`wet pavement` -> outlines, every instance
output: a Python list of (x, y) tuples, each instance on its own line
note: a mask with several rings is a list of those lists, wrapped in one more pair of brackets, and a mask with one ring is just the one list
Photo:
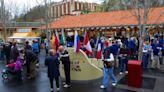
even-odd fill
[[(101, 84), (101, 79), (89, 82), (83, 83), (73, 82), (70, 88), (64, 88), (62, 87), (62, 83), (60, 83), (61, 85), (60, 84), (61, 89), (60, 92), (164, 92), (164, 73), (159, 70), (147, 70), (149, 71), (145, 71), (143, 77), (143, 87), (141, 88), (136, 88), (128, 87), (126, 81), (127, 83), (127, 76), (125, 75), (120, 75), (116, 72), (119, 82), (117, 86), (115, 87), (109, 86), (108, 89), (104, 90), (100, 89), (99, 87)], [(47, 71), (45, 66), (44, 65), (44, 56), (43, 52), (40, 56), (40, 66), (38, 70), (37, 68), (37, 75), (35, 79), (31, 80), (29, 80), (24, 77), (23, 82), (19, 82), (14, 79), (14, 78), (8, 81), (4, 82), (2, 80), (1, 73), (0, 74), (0, 92), (50, 92), (50, 88), (49, 81), (47, 77)], [(2, 70), (4, 66), (4, 62), (0, 61), (0, 72), (2, 72)], [(55, 85), (55, 80), (54, 83)], [(55, 90), (54, 92), (56, 92)]]

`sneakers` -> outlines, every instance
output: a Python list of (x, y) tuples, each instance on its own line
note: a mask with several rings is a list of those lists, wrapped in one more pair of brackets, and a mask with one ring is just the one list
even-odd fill
[[(100, 87), (101, 89), (105, 89), (107, 88), (103, 85), (101, 85)], [(112, 83), (112, 86), (116, 86), (118, 84), (116, 83)]]
[(105, 89), (106, 87), (103, 85), (100, 86), (101, 89)]
[(65, 83), (67, 82), (63, 82), (63, 85), (67, 84)]
[[(128, 74), (128, 71), (125, 71), (125, 74)], [(122, 72), (118, 73), (121, 75), (124, 73)]]
[(112, 86), (116, 86), (118, 84), (116, 83), (112, 83)]
[(60, 88), (57, 88), (57, 92), (60, 91)]
[(122, 72), (118, 73), (121, 75), (124, 73)]
[(66, 85), (62, 86), (65, 88), (69, 88), (71, 85), (64, 84)]
[(39, 63), (38, 64), (37, 62), (36, 67), (39, 68)]
[(50, 90), (52, 92), (54, 91), (52, 87)]

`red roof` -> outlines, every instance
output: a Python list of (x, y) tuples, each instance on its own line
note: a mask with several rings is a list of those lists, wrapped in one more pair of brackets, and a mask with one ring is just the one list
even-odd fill
[[(133, 11), (127, 10), (121, 11), (114, 11), (110, 12), (98, 13), (87, 14), (76, 16), (66, 16), (59, 20), (57, 20), (51, 23), (51, 27), (49, 27), (54, 29), (58, 28), (73, 28), (88, 27), (92, 27), (109, 26), (113, 26), (130, 25), (137, 25), (138, 23), (137, 19), (136, 18), (132, 12)], [(163, 24), (164, 22), (164, 7), (160, 7), (158, 8), (154, 8), (150, 9), (148, 21), (147, 25), (148, 24)], [(143, 10), (141, 10), (142, 18), (142, 25), (143, 23)]]

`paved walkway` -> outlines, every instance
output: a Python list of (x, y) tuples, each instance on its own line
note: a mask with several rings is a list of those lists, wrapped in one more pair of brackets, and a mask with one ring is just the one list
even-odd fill
[[(143, 88), (136, 88), (128, 87), (126, 83), (127, 82), (126, 75), (121, 75), (117, 74), (117, 78), (119, 79), (119, 82), (117, 86), (115, 87), (109, 86), (109, 88), (105, 90), (100, 89), (99, 87), (101, 84), (101, 79), (99, 80), (94, 81), (86, 83), (72, 83), (72, 87), (67, 89), (62, 87), (62, 84), (61, 87), (61, 91), (59, 92), (164, 92), (164, 73), (159, 71), (160, 70), (147, 70), (149, 71), (145, 71), (143, 76), (144, 78)], [(42, 54), (41, 53), (40, 58), (41, 64), (39, 69), (37, 69), (37, 75), (36, 79), (32, 80), (26, 80), (28, 79), (24, 78), (23, 82), (18, 82), (14, 80), (11, 80), (7, 82), (3, 83), (1, 76), (1, 72), (0, 75), (0, 92), (50, 92), (49, 83), (49, 81), (47, 77), (46, 68), (43, 64), (44, 64), (44, 55)], [(4, 63), (0, 62), (0, 71), (3, 69)]]

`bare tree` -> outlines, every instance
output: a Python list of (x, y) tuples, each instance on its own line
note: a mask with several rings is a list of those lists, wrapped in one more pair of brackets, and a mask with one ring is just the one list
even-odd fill
[[(104, 0), (103, 4), (101, 5), (100, 10), (104, 11), (121, 10), (129, 10), (129, 11), (136, 19), (138, 23), (139, 31), (139, 45), (140, 43), (139, 50), (139, 59), (141, 59), (141, 52), (142, 46), (144, 39), (144, 35), (145, 35), (147, 31), (146, 29), (147, 23), (149, 20), (150, 13), (155, 9), (152, 7), (157, 7), (162, 6), (164, 5), (164, 1), (162, 0)], [(156, 22), (159, 21), (160, 17), (164, 14), (161, 10), (161, 14), (160, 12), (159, 16), (156, 16), (157, 18)]]
[[(142, 47), (144, 39), (144, 35), (146, 34), (146, 29), (147, 23), (149, 20), (148, 21), (151, 11), (152, 13), (153, 9), (152, 7), (158, 6), (160, 5), (160, 1), (162, 0), (122, 0), (122, 5), (123, 3), (124, 7), (132, 9), (129, 11), (131, 12), (133, 16), (135, 16), (138, 22), (139, 32), (139, 45), (140, 43), (139, 50), (139, 59), (141, 59), (142, 53)], [(162, 10), (160, 15), (159, 13), (159, 16), (156, 17), (159, 17), (161, 16), (162, 13), (163, 15)]]
[[(49, 40), (51, 37), (51, 35), (49, 27), (51, 26), (51, 22), (52, 22), (51, 18), (50, 14), (51, 16), (51, 9), (50, 11), (51, 5), (51, 0), (44, 0), (44, 4), (46, 8), (45, 13), (45, 19), (44, 20), (46, 24), (46, 32), (48, 33), (46, 33)], [(49, 24), (50, 24), (50, 25), (49, 26)]]
[(0, 4), (1, 2), (1, 8), (0, 6), (1, 10), (0, 8), (1, 12), (0, 22), (2, 25), (2, 29), (4, 32), (3, 36), (4, 35), (3, 39), (4, 37), (4, 40), (5, 42), (7, 37), (6, 34), (7, 29), (6, 31), (7, 27), (6, 29), (6, 23), (10, 21), (11, 19), (11, 15), (12, 17), (11, 12), (11, 8), (8, 7), (11, 7), (7, 5), (6, 7), (6, 5), (4, 1), (5, 0), (1, 0)]

